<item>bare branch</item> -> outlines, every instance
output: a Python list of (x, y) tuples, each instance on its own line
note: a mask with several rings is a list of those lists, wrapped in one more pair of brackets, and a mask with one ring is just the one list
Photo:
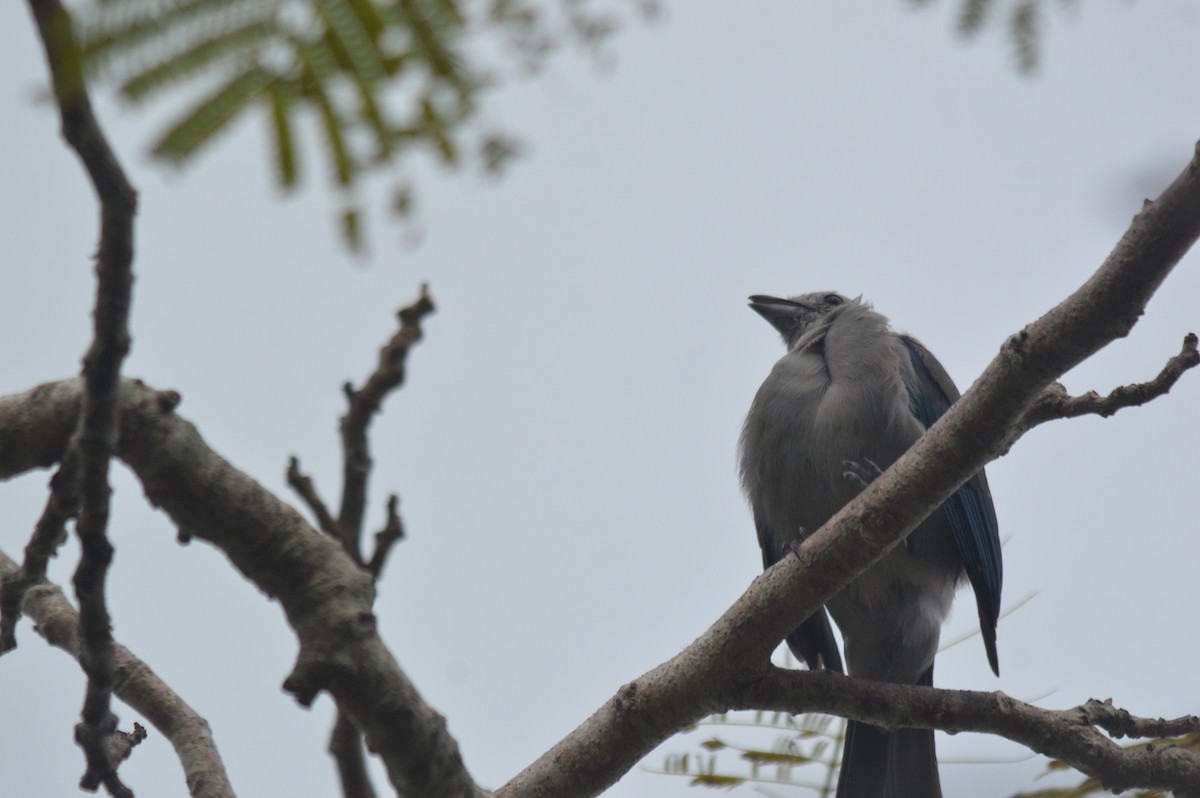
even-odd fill
[[(190, 795), (194, 798), (233, 798), (234, 794), (207, 722), (153, 672), (148, 666), (122, 645), (114, 643), (114, 691), (119, 698), (148, 720), (173, 746), (183, 768)], [(78, 615), (58, 586), (44, 581), (29, 590), (23, 611), (35, 622), (35, 630), (51, 645), (64, 651), (77, 660), (81, 654)], [(16, 563), (0, 552), (0, 582), (6, 584), (21, 572)], [(118, 738), (130, 743), (123, 732), (118, 732)]]
[(0, 655), (17, 647), (15, 629), (21, 615), (21, 608), (28, 590), (45, 580), (49, 559), (57, 554), (57, 550), (67, 539), (66, 522), (76, 514), (78, 506), (78, 459), (75, 448), (70, 448), (50, 483), (50, 492), (46, 504), (24, 553), (24, 561), (18, 572), (5, 579), (0, 590)]
[(375, 798), (376, 794), (369, 776), (361, 733), (346, 714), (339, 710), (329, 743), (329, 751), (335, 760), (342, 789), (343, 798)]
[(1124, 408), (1142, 405), (1169, 392), (1185, 371), (1200, 364), (1200, 354), (1197, 347), (1198, 339), (1195, 333), (1188, 333), (1184, 338), (1181, 350), (1178, 354), (1170, 358), (1160, 373), (1152, 381), (1115, 388), (1108, 396), (1101, 398), (1094, 390), (1080, 397), (1071, 397), (1061, 383), (1055, 383), (1047, 387), (1021, 421), (1020, 428), (1022, 432), (1047, 421), (1089, 415), (1109, 417)]
[(773, 668), (749, 681), (727, 709), (754, 709), (797, 714), (811, 712), (838, 715), (890, 728), (909, 727), (937, 728), (953, 733), (968, 731), (995, 734), (1022, 744), (1035, 751), (1062, 761), (1096, 778), (1108, 790), (1117, 792), (1136, 787), (1174, 791), (1180, 797), (1200, 795), (1200, 753), (1176, 746), (1157, 745), (1121, 747), (1096, 728), (1101, 727), (1119, 736), (1174, 736), (1200, 732), (1200, 717), (1188, 716), (1172, 720), (1137, 718), (1107, 702), (1092, 701), (1070, 710), (1051, 710), (1035, 707), (998, 692), (985, 693), (899, 685), (850, 678), (823, 671), (813, 672)]
[(392, 547), (398, 542), (404, 539), (405, 533), (403, 522), (398, 512), (399, 498), (396, 494), (390, 494), (387, 506), (387, 522), (383, 529), (375, 534), (375, 548), (371, 558), (367, 565), (368, 570), (376, 581), (380, 578), (384, 565)]
[[(296, 666), (283, 685), (306, 707), (325, 689), (362, 732), (370, 749), (379, 755), (398, 793), (425, 798), (480, 798), (488, 794), (472, 781), (442, 717), (426, 704), (379, 637), (371, 609), (375, 588), (369, 573), (345, 555), (340, 544), (311, 527), (300, 514), (208, 448), (193, 426), (174, 413), (163, 397), (177, 396), (128, 380), (123, 385), (119, 455), (140, 478), (147, 497), (196, 537), (220, 548), (238, 570), (281, 605), (301, 644)], [(68, 380), (0, 399), (0, 480), (40, 465), (52, 441), (65, 442), (79, 410), (82, 390), (79, 380)], [(28, 449), (13, 451), (7, 444), (17, 438), (30, 440)]]
[[(403, 384), (408, 351), (422, 336), (421, 319), (435, 309), (426, 284), (422, 285), (419, 300), (398, 312), (401, 327), (380, 351), (378, 366), (358, 392), (348, 383), (343, 387), (349, 406), (340, 426), (343, 450), (343, 489), (339, 518), (333, 525), (346, 552), (359, 564), (364, 564), (361, 540), (371, 462), (367, 432), (370, 423), (388, 394)], [(331, 733), (330, 750), (336, 761), (344, 795), (348, 798), (373, 795), (373, 788), (366, 770), (362, 736), (346, 713), (339, 707), (335, 726)], [(398, 500), (393, 494), (388, 505), (388, 523), (376, 536), (376, 546), (370, 560), (364, 566), (375, 582), (379, 579), (384, 563), (392, 545), (403, 536), (403, 527), (396, 510)]]
[(344, 387), (349, 407), (340, 424), (344, 460), (343, 493), (338, 519), (346, 551), (359, 563), (363, 562), (360, 541), (367, 498), (367, 483), (371, 465), (367, 429), (388, 394), (404, 383), (408, 351), (422, 338), (421, 320), (436, 308), (424, 284), (418, 299), (411, 305), (397, 312), (401, 327), (379, 353), (378, 365), (361, 388), (356, 390), (348, 382)]
[(105, 581), (113, 550), (106, 533), (109, 513), (109, 455), (116, 447), (120, 366), (130, 347), (128, 317), (132, 294), (133, 222), (137, 198), (91, 110), (70, 17), (58, 0), (29, 0), (49, 65), (64, 138), (78, 154), (93, 185), (101, 206), (101, 225), (96, 267), (97, 285), (93, 341), (84, 359), (85, 396), (80, 413), (75, 445), (78, 455), (80, 505), (76, 528), (83, 553), (73, 581), (79, 601), (83, 651), (80, 660), (89, 678), (80, 722), (74, 734), (85, 753), (88, 767), (81, 784), (87, 789), (103, 784), (114, 798), (129, 798), (133, 794), (116, 775), (118, 760), (113, 758), (117, 719), (110, 709), (114, 665), (110, 624), (105, 597)]
[(311, 478), (301, 472), (298, 458), (293, 456), (289, 460), (289, 464), (286, 474), (286, 481), (312, 511), (321, 530), (336, 540), (341, 540), (341, 535), (336, 521), (319, 495)]
[(1123, 709), (1114, 706), (1111, 699), (1100, 701), (1093, 699), (1077, 709), (1084, 715), (1087, 722), (1104, 729), (1113, 736), (1119, 738), (1174, 737), (1200, 733), (1200, 717), (1192, 715), (1171, 720), (1138, 718)]

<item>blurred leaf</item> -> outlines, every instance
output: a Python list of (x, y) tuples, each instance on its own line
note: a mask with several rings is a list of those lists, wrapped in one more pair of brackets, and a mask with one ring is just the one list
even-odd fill
[[(1046, 7), (1055, 0), (955, 0), (957, 7), (955, 26), (958, 34), (967, 38), (975, 36), (997, 21), (1006, 26), (1018, 72), (1027, 75), (1036, 71), (1040, 62), (1043, 26), (1047, 12)], [(1077, 0), (1057, 0), (1056, 5), (1063, 10), (1073, 10), (1078, 5)], [(908, 4), (916, 9), (932, 5), (932, 0), (908, 0)]]
[(273, 81), (273, 77), (256, 65), (252, 65), (219, 88), (171, 125), (153, 146), (154, 155), (174, 161), (182, 161), (194, 154), (203, 145), (210, 142)]
[(362, 236), (360, 212), (357, 208), (351, 207), (343, 211), (341, 215), (341, 230), (344, 243), (354, 252), (363, 252), (363, 240)]
[(994, 7), (994, 0), (963, 0), (963, 4), (958, 17), (957, 28), (960, 35), (969, 36), (976, 34), (983, 26), (989, 11)]
[(157, 63), (131, 75), (122, 83), (120, 90), (124, 98), (133, 102), (141, 102), (162, 89), (171, 88), (177, 83), (198, 73), (221, 59), (237, 59), (239, 53), (256, 47), (265, 39), (278, 33), (272, 21), (256, 17), (236, 27), (220, 30), (211, 35), (194, 40), (183, 50), (170, 53)]
[[(354, 214), (338, 217), (345, 241), (363, 243), (359, 185), (374, 171), (400, 168), (411, 152), (429, 153), (454, 170), (468, 165), (490, 175), (498, 174), (519, 149), (516, 142), (502, 134), (482, 131), (480, 96), (498, 83), (498, 67), (511, 66), (523, 71), (544, 59), (558, 39), (555, 29), (570, 30), (586, 18), (580, 0), (561, 0), (557, 19), (529, 0), (497, 0), (467, 6), (453, 0), (80, 0), (79, 31), (89, 78), (118, 87), (123, 99), (136, 104), (168, 96), (183, 109), (153, 145), (153, 155), (183, 166), (253, 101), (260, 98), (265, 108), (277, 185), (288, 191), (300, 185), (302, 154), (296, 132), (299, 125), (315, 123), (323, 135), (315, 138), (343, 207), (354, 207)], [(525, 47), (485, 66), (479, 53), (497, 50), (475, 45), (489, 36), (507, 46), (525, 42)], [(406, 214), (414, 207), (408, 196), (395, 206)]]
[(286, 190), (291, 190), (298, 182), (298, 165), (292, 126), (291, 105), (295, 102), (297, 93), (292, 84), (277, 80), (268, 86), (268, 97), (272, 123), (272, 141), (277, 180), (280, 186)]
[(1031, 72), (1038, 66), (1038, 37), (1040, 30), (1040, 0), (1022, 0), (1014, 11), (1010, 21), (1010, 28), (1019, 70), (1026, 73)]

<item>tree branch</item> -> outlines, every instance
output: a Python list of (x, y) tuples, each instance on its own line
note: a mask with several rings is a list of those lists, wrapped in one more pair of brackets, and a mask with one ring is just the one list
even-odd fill
[[(343, 387), (349, 406), (340, 424), (343, 453), (343, 490), (339, 516), (334, 526), (346, 552), (377, 581), (392, 545), (403, 536), (403, 527), (396, 512), (396, 496), (390, 499), (388, 524), (376, 537), (376, 547), (369, 562), (365, 562), (362, 550), (362, 531), (366, 510), (367, 490), (371, 466), (367, 430), (375, 414), (379, 412), (385, 397), (404, 382), (408, 351), (422, 337), (421, 320), (435, 309), (426, 284), (422, 285), (420, 295), (415, 303), (398, 311), (400, 328), (380, 351), (378, 365), (359, 391), (348, 383)], [(330, 749), (336, 759), (344, 795), (349, 798), (374, 794), (366, 768), (361, 736), (352, 722), (340, 708), (331, 734)]]
[(17, 647), (15, 632), (27, 591), (45, 580), (49, 559), (57, 554), (57, 550), (67, 539), (66, 524), (78, 510), (78, 459), (75, 448), (70, 448), (64, 457), (62, 463), (50, 482), (50, 491), (45, 507), (25, 548), (23, 564), (0, 585), (0, 655)]
[(387, 521), (384, 527), (375, 534), (375, 547), (371, 558), (367, 564), (367, 568), (377, 582), (380, 577), (387, 558), (393, 546), (405, 538), (405, 529), (401, 518), (398, 512), (399, 498), (396, 494), (390, 494), (387, 504)]
[[(128, 379), (123, 384), (119, 456), (136, 472), (150, 501), (161, 508), (192, 535), (219, 547), (242, 574), (281, 604), (301, 646), (296, 664), (283, 686), (307, 707), (322, 689), (328, 692), (364, 735), (369, 748), (380, 756), (394, 786), (400, 794), (430, 798), (481, 798), (487, 794), (469, 776), (443, 718), (425, 703), (379, 638), (371, 608), (375, 591), (370, 575), (347, 556), (338, 542), (312, 528), (296, 511), (209, 449), (192, 425), (173, 412), (178, 394), (156, 391)], [(0, 398), (0, 480), (51, 463), (63, 453), (81, 402), (81, 384), (77, 379), (43, 385), (21, 394)], [(12, 439), (24, 439), (29, 445), (19, 449), (8, 445)]]
[(376, 794), (369, 776), (361, 733), (346, 714), (339, 709), (329, 744), (329, 751), (336, 762), (343, 798), (375, 798)]
[(78, 453), (79, 507), (76, 529), (83, 553), (73, 581), (80, 606), (80, 624), (83, 646), (80, 660), (88, 677), (81, 719), (74, 734), (85, 754), (88, 766), (80, 785), (89, 790), (103, 784), (114, 798), (132, 798), (132, 791), (119, 780), (113, 743), (118, 718), (110, 710), (114, 665), (110, 621), (105, 600), (105, 581), (113, 551), (106, 534), (109, 512), (108, 458), (116, 446), (120, 366), (130, 347), (128, 317), (132, 294), (133, 222), (137, 198), (92, 112), (83, 76), (80, 53), (73, 34), (70, 16), (58, 0), (29, 0), (49, 65), (55, 98), (60, 111), (63, 136), (81, 159), (100, 201), (101, 221), (96, 267), (97, 283), (93, 341), (82, 363), (85, 389), (74, 447)]
[(1175, 746), (1147, 746), (1121, 747), (1102, 733), (1097, 726), (1119, 736), (1175, 736), (1200, 732), (1200, 717), (1188, 716), (1172, 720), (1137, 718), (1107, 702), (1091, 701), (1070, 710), (1050, 710), (1032, 706), (999, 692), (986, 693), (900, 685), (856, 679), (822, 671), (810, 672), (771, 667), (737, 693), (728, 709), (749, 709), (784, 712), (833, 714), (893, 729), (903, 727), (937, 728), (951, 733), (978, 732), (999, 735), (1063, 762), (1098, 779), (1109, 790), (1117, 792), (1136, 787), (1174, 791), (1181, 798), (1200, 796), (1200, 753)]
[(1020, 427), (1022, 433), (1046, 421), (1076, 417), (1084, 415), (1098, 415), (1106, 418), (1127, 407), (1140, 406), (1169, 392), (1185, 371), (1200, 364), (1200, 353), (1198, 349), (1198, 339), (1195, 333), (1188, 333), (1184, 338), (1181, 351), (1170, 359), (1159, 374), (1149, 382), (1133, 384), (1116, 388), (1108, 396), (1101, 398), (1094, 390), (1080, 397), (1071, 397), (1064, 386), (1057, 382), (1047, 387), (1021, 420)]
[(337, 521), (333, 518), (324, 502), (320, 497), (311, 478), (301, 472), (298, 458), (292, 456), (289, 460), (289, 464), (286, 474), (287, 482), (311, 510), (318, 523), (319, 528), (335, 540), (341, 540), (341, 534), (339, 530)]
[(367, 429), (388, 394), (403, 384), (406, 374), (406, 362), (409, 349), (422, 338), (421, 320), (436, 309), (426, 285), (422, 285), (418, 300), (397, 313), (401, 326), (390, 341), (380, 350), (378, 364), (361, 389), (354, 389), (350, 382), (343, 386), (349, 407), (340, 425), (343, 448), (343, 491), (338, 520), (345, 549), (359, 564), (363, 563), (360, 541), (367, 498), (367, 483), (371, 466)]
[[(122, 645), (114, 643), (114, 691), (119, 698), (148, 720), (173, 746), (183, 768), (190, 795), (194, 798), (233, 798), (234, 794), (207, 722), (167, 685), (143, 662)], [(78, 661), (81, 655), (78, 615), (58, 586), (44, 581), (29, 590), (24, 605), (24, 612), (34, 621), (36, 630), (49, 644), (66, 652)], [(20, 567), (0, 551), (0, 581), (7, 585), (8, 580), (19, 577)]]

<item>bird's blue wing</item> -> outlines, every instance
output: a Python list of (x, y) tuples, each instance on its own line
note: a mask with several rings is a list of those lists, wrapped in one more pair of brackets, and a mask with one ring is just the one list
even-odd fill
[[(985, 473), (981, 470), (959, 488), (941, 507), (952, 528), (957, 549), (976, 597), (981, 629), (989, 662), (994, 672), (998, 675), (998, 657), (996, 647), (996, 627), (999, 615), (1002, 578), (1002, 561), (997, 519)], [(905, 345), (917, 378), (915, 384), (909, 386), (910, 409), (927, 430), (961, 396), (939, 361), (916, 339), (905, 335), (899, 337)]]

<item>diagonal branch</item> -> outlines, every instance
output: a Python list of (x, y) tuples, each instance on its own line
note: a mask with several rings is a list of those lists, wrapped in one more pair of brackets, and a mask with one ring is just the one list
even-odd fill
[[(114, 692), (124, 702), (148, 720), (173, 746), (183, 768), (191, 798), (233, 798), (234, 793), (208, 724), (143, 662), (122, 645), (114, 643)], [(78, 660), (81, 655), (78, 615), (57, 585), (43, 582), (29, 590), (23, 611), (34, 621), (36, 631), (51, 645), (64, 651)], [(0, 582), (6, 583), (20, 572), (16, 564), (0, 551)]]
[(301, 471), (298, 458), (293, 456), (289, 460), (289, 464), (286, 474), (286, 481), (312, 511), (320, 529), (335, 540), (340, 540), (341, 536), (337, 521), (333, 518), (324, 502), (317, 491), (312, 479)]
[(73, 34), (70, 16), (58, 0), (29, 0), (45, 51), (64, 137), (80, 158), (100, 201), (100, 237), (96, 262), (97, 284), (93, 340), (83, 362), (85, 392), (73, 447), (78, 453), (79, 507), (76, 528), (83, 554), (73, 580), (80, 606), (81, 660), (88, 679), (81, 719), (75, 730), (76, 739), (84, 751), (88, 766), (80, 785), (89, 790), (103, 784), (114, 798), (130, 798), (133, 792), (119, 780), (112, 742), (118, 721), (110, 709), (114, 664), (110, 623), (105, 596), (105, 582), (113, 551), (107, 536), (110, 491), (108, 477), (110, 453), (116, 449), (120, 366), (130, 347), (128, 319), (132, 295), (133, 221), (137, 198), (95, 117), (86, 92), (79, 49)]

